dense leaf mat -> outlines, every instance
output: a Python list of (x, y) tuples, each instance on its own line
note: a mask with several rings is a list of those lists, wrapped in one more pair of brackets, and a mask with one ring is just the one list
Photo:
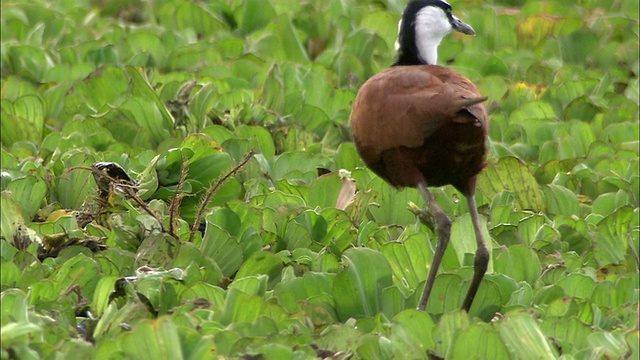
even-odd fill
[(440, 47), (440, 60), (473, 80), (490, 101), (490, 163), (479, 179), (478, 202), (492, 250), (491, 265), (469, 314), (458, 310), (471, 276), (475, 243), (465, 200), (449, 186), (432, 190), (453, 221), (452, 238), (426, 312), (414, 310), (433, 254), (434, 233), (414, 215), (424, 205), (415, 190), (394, 191), (363, 166), (350, 140), (349, 113), (359, 85), (393, 61), (397, 21), (406, 2), (397, 0), (288, 0), (2, 1), (1, 198), (1, 358), (196, 359), (212, 358), (277, 359), (333, 358), (396, 359), (446, 358), (451, 359), (621, 359), (638, 357), (638, 252), (639, 246), (638, 5), (637, 1), (527, 1), (523, 0), (451, 1), (457, 15), (476, 29), (477, 37), (449, 36)]

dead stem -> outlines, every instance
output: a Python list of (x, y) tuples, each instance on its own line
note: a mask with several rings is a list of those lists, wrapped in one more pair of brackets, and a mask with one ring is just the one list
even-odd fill
[(114, 178), (107, 173), (94, 166), (75, 166), (65, 170), (65, 174), (78, 169), (88, 170), (92, 172), (95, 176), (104, 178), (108, 180), (110, 184), (112, 184), (114, 188), (118, 187), (139, 206), (148, 214), (154, 218), (160, 225), (162, 232), (166, 233), (166, 230), (163, 225), (162, 222), (143, 200), (138, 197), (135, 190), (136, 185), (130, 183), (121, 179)]
[(192, 226), (190, 235), (189, 242), (193, 242), (194, 237), (197, 230), (204, 214), (207, 205), (210, 201), (212, 197), (224, 182), (237, 173), (242, 167), (248, 163), (255, 153), (254, 150), (250, 150), (249, 152), (241, 162), (227, 173), (216, 181), (216, 183), (208, 189), (200, 204), (197, 214)]
[(169, 208), (170, 221), (169, 222), (169, 234), (175, 238), (175, 239), (179, 239), (175, 232), (178, 216), (179, 218), (179, 210), (182, 199), (187, 195), (179, 192), (187, 178), (188, 172), (186, 165), (187, 159), (183, 154), (182, 159), (180, 173), (180, 177), (177, 184), (174, 196), (171, 201)]

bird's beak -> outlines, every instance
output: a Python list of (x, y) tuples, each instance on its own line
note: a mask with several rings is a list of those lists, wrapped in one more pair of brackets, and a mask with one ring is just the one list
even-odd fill
[(469, 25), (463, 22), (454, 16), (453, 15), (451, 24), (453, 30), (463, 33), (463, 34), (474, 35), (476, 34), (473, 28)]

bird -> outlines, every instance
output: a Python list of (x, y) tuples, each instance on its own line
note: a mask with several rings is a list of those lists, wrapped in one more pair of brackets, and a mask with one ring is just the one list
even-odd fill
[(477, 245), (474, 261), (474, 274), (461, 307), (468, 313), (488, 266), (489, 255), (484, 238), (475, 199), (477, 177), (486, 165), (489, 120), (484, 104), (486, 99), (469, 79), (450, 68), (437, 65), (437, 49), (444, 37), (452, 31), (475, 36), (474, 29), (453, 15), (451, 5), (443, 0), (410, 0), (400, 19), (397, 46), (397, 56), (391, 67), (369, 78), (359, 89), (352, 107), (351, 126), (354, 143), (358, 153), (367, 167), (395, 188), (416, 188), (422, 196), (435, 223), (438, 240), (424, 289), (417, 308), (425, 310), (439, 267), (450, 237), (451, 221), (439, 205), (428, 188), (451, 185), (467, 198)]

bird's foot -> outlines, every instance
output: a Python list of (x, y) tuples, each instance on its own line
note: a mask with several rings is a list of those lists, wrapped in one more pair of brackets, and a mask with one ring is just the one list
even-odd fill
[(421, 208), (412, 202), (408, 202), (408, 209), (417, 216), (421, 223), (428, 227), (430, 229), (435, 232), (436, 230), (436, 219), (434, 215), (430, 212), (428, 208)]

